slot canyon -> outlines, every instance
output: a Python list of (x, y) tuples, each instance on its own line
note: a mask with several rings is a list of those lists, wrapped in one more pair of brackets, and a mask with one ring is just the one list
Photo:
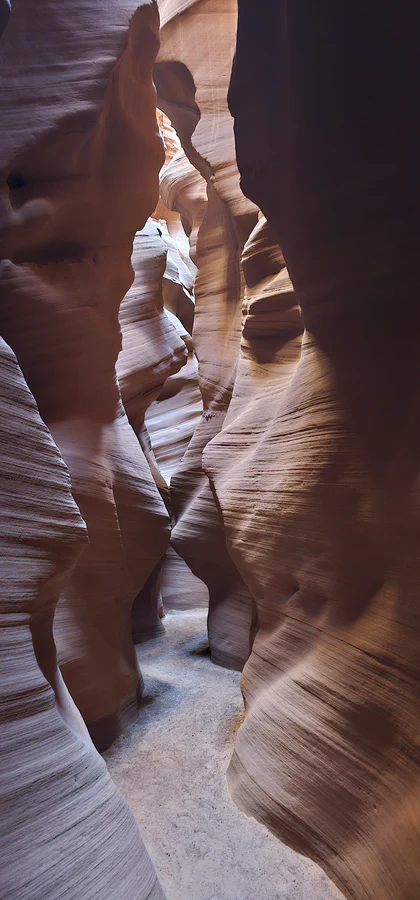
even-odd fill
[(420, 900), (420, 5), (414, 0), (316, 0), (0, 0), (0, 377), (1, 591), (0, 618), (0, 900)]

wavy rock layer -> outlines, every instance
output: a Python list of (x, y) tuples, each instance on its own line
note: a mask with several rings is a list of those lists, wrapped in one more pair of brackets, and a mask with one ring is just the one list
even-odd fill
[(119, 317), (122, 334), (122, 348), (117, 361), (117, 374), (125, 409), (134, 430), (140, 439), (147, 409), (160, 393), (167, 378), (177, 372), (187, 362), (187, 351), (184, 340), (179, 335), (164, 310), (163, 289), (163, 279), (167, 264), (167, 245), (157, 224), (150, 218), (145, 227), (134, 238), (132, 262), (135, 275), (133, 284), (122, 301)]
[(56, 616), (55, 630), (63, 676), (99, 747), (106, 746), (136, 713), (141, 682), (130, 634), (130, 608), (137, 594), (168, 544), (169, 519), (122, 405), (114, 369), (120, 346), (118, 307), (133, 278), (130, 260), (133, 236), (155, 206), (163, 148), (157, 129), (151, 69), (158, 46), (158, 14), (154, 2), (105, 4), (74, 3), (17, 3), (2, 41), (2, 72), (11, 89), (4, 96), (2, 144), (4, 256), (12, 260), (3, 273), (3, 310), (0, 314), (0, 328), (15, 352), (31, 390), (69, 468), (74, 496), (88, 527), (89, 543), (63, 592)]
[[(114, 367), (119, 349), (118, 306), (133, 278), (130, 263), (132, 236), (155, 206), (162, 149), (156, 128), (151, 68), (157, 48), (158, 12), (153, 2), (36, 2), (17, 0), (0, 48), (5, 89), (1, 96), (0, 185), (1, 288), (0, 329), (20, 359), (1, 341), (0, 364), (0, 438), (3, 511), (0, 532), (3, 568), (1, 607), (1, 726), (2, 866), (0, 894), (13, 900), (51, 900), (101, 897), (116, 900), (156, 900), (163, 896), (128, 807), (115, 789), (59, 672), (53, 634), (54, 610), (61, 597), (54, 625), (65, 677), (99, 745), (110, 743), (122, 722), (136, 711), (140, 679), (130, 635), (130, 604), (168, 540), (168, 517), (122, 407)], [(144, 533), (142, 553), (138, 552), (137, 528)]]
[(156, 900), (164, 898), (128, 806), (117, 791), (66, 688), (58, 668), (52, 628), (54, 610), (59, 595), (87, 541), (86, 528), (71, 494), (69, 473), (40, 415), (11, 350), (0, 338), (0, 434), (2, 517), (0, 532), (2, 567), (0, 629), (0, 707), (1, 725), (0, 758), (0, 791), (2, 802), (0, 845), (2, 864), (0, 879), (0, 895), (14, 900), (55, 900), (64, 894), (71, 900), (101, 896), (114, 900)]
[[(175, 157), (165, 171), (162, 195), (167, 208), (177, 210), (190, 227), (194, 261), (197, 266), (193, 339), (199, 363), (199, 381), (203, 402), (203, 415), (179, 469), (171, 483), (171, 499), (177, 523), (172, 534), (172, 546), (187, 562), (194, 574), (204, 581), (209, 591), (209, 631), (212, 659), (220, 664), (241, 668), (249, 653), (252, 603), (250, 594), (227, 551), (221, 517), (202, 464), (202, 453), (207, 444), (220, 430), (231, 398), (240, 343), (242, 288), (239, 260), (243, 244), (256, 220), (257, 210), (241, 193), (236, 165), (232, 122), (227, 105), (227, 75), (230, 71), (236, 31), (236, 3), (207, 0), (182, 4), (161, 0), (159, 7), (162, 23), (160, 52), (154, 70), (159, 105), (169, 117), (178, 134), (190, 166), (185, 162), (182, 183), (175, 182)], [(202, 35), (210, 27), (217, 46), (217, 56), (203, 44)]]
[[(223, 511), (223, 495), (219, 490), (219, 483), (238, 467), (246, 471), (252, 485), (259, 473), (252, 466), (253, 450), (263, 441), (270, 426), (272, 414), (295, 372), (300, 357), (302, 325), (296, 299), (281, 252), (266, 220), (262, 215), (244, 247), (242, 265), (246, 281), (243, 317), (241, 350), (232, 397), (220, 434), (207, 444), (203, 454), (204, 467), (211, 479)], [(259, 622), (257, 607), (254, 601), (251, 606), (238, 603), (227, 616), (222, 604), (214, 623), (227, 645), (232, 638), (250, 650)], [(247, 572), (249, 586), (253, 588), (252, 575)], [(210, 641), (213, 623), (209, 622)]]
[[(417, 108), (420, 97), (417, 38), (420, 14), (412, 5), (396, 23), (382, 4), (374, 3), (367, 14), (342, 6), (270, 3), (265, 17), (251, 0), (239, 0), (238, 45), (230, 92), (243, 188), (263, 210), (282, 247), (307, 329), (297, 367), (292, 359), (281, 363), (285, 379), (272, 396), (265, 394), (264, 429), (250, 445), (248, 435), (258, 416), (246, 401), (205, 455), (223, 515), (230, 552), (257, 601), (260, 629), (242, 679), (248, 713), (239, 733), (228, 776), (235, 800), (293, 846), (320, 862), (348, 896), (357, 900), (414, 900), (420, 894), (419, 745), (419, 534), (418, 479), (420, 451), (419, 335), (418, 320), (419, 268), (415, 246), (420, 236)], [(398, 127), (389, 129), (389, 109), (398, 110)], [(254, 325), (248, 311), (244, 332)]]
[[(193, 320), (193, 301), (190, 293), (194, 282), (190, 261), (185, 259), (163, 224), (149, 219), (144, 229), (135, 236), (132, 260), (135, 276), (134, 282), (121, 304), (119, 319), (122, 333), (122, 347), (117, 364), (117, 373), (126, 412), (146, 456), (157, 486), (166, 505), (170, 510), (169, 489), (170, 477), (186, 449), (201, 411), (201, 397), (198, 390), (196, 361), (193, 354), (190, 336), (177, 317), (164, 308), (164, 303)], [(162, 601), (161, 582), (162, 559), (157, 564), (133, 604), (132, 613), (133, 636), (137, 643), (163, 632), (159, 612)], [(173, 588), (176, 593), (180, 565), (173, 572)], [(184, 593), (185, 584), (179, 583), (179, 592)], [(184, 573), (184, 582), (194, 578)]]

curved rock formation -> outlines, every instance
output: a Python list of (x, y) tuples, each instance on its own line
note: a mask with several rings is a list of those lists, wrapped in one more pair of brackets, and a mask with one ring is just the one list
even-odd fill
[[(171, 0), (161, 0), (159, 7), (161, 18), (161, 48), (154, 70), (159, 106), (171, 119), (190, 163), (202, 177), (201, 181), (187, 169), (177, 194), (170, 183), (170, 167), (175, 172), (174, 159), (164, 174), (168, 190), (162, 195), (167, 207), (177, 209), (190, 226), (196, 251), (197, 275), (195, 289), (194, 347), (199, 361), (199, 381), (203, 402), (203, 416), (171, 485), (172, 504), (177, 522), (172, 534), (172, 545), (209, 589), (209, 631), (212, 660), (239, 669), (249, 654), (252, 599), (226, 549), (223, 525), (207, 477), (202, 468), (203, 447), (220, 431), (231, 398), (240, 343), (242, 288), (239, 259), (243, 244), (256, 220), (257, 210), (241, 193), (236, 165), (232, 122), (227, 105), (227, 74), (230, 70), (236, 30), (236, 3), (232, 0), (222, 4), (217, 0), (179, 5)], [(211, 18), (212, 39), (217, 41), (217, 62), (209, 47), (207, 52), (203, 49), (202, 35)], [(198, 200), (205, 205), (197, 222)]]
[(132, 262), (135, 274), (134, 282), (121, 303), (119, 317), (122, 334), (122, 348), (117, 361), (117, 375), (125, 408), (131, 424), (140, 441), (147, 409), (159, 395), (166, 380), (187, 362), (187, 347), (164, 310), (163, 289), (163, 279), (167, 263), (167, 245), (157, 223), (150, 218), (145, 226), (134, 238)]
[[(375, 2), (369, 6), (270, 2), (264, 17), (254, 0), (239, 0), (238, 44), (230, 91), (243, 189), (262, 208), (281, 245), (295, 288), (306, 330), (299, 364), (286, 367), (283, 389), (266, 399), (264, 429), (254, 443), (243, 439), (261, 414), (262, 406), (232, 420), (204, 455), (223, 514), (230, 553), (257, 600), (260, 629), (242, 679), (248, 715), (239, 731), (228, 776), (235, 801), (296, 848), (319, 861), (348, 897), (358, 900), (414, 900), (420, 894), (420, 809), (418, 783), (419, 648), (418, 475), (420, 452), (419, 332), (418, 321), (420, 206), (418, 113), (420, 80), (417, 62), (420, 12), (410, 3), (397, 22), (388, 7)], [(396, 112), (398, 124), (390, 129), (390, 109)]]
[(207, 202), (207, 188), (206, 183), (200, 173), (192, 164), (182, 148), (174, 156), (160, 174), (160, 195), (164, 218), (168, 218), (168, 230), (172, 235), (173, 219), (174, 214), (183, 226), (184, 233), (188, 235), (188, 251), (190, 259), (195, 266), (194, 277), (196, 277), (197, 251), (198, 234), (203, 218)]
[[(150, 444), (147, 456), (159, 488), (171, 512), (171, 503), (169, 492), (172, 477), (177, 471), (195, 430), (201, 419), (203, 405), (198, 383), (198, 367), (189, 330), (192, 326), (194, 311), (193, 299), (181, 281), (183, 275), (187, 274), (177, 248), (167, 235), (169, 242), (167, 264), (163, 281), (163, 294), (167, 317), (177, 331), (188, 353), (186, 365), (180, 370), (167, 378), (158, 397), (147, 410), (145, 421)], [(164, 609), (185, 609), (208, 605), (208, 592), (203, 582), (194, 576), (184, 561), (172, 548), (168, 548), (160, 570), (159, 588)], [(180, 318), (170, 312), (171, 307), (179, 314)], [(138, 639), (140, 632), (137, 625), (136, 633)], [(143, 431), (143, 440), (148, 438)], [(144, 611), (144, 600), (141, 607)], [(133, 612), (137, 609), (134, 603)]]
[(175, 316), (169, 316), (188, 353), (186, 365), (178, 372), (168, 377), (157, 399), (148, 410), (146, 417), (146, 424), (150, 436), (154, 454), (161, 473), (167, 485), (171, 483), (171, 477), (178, 468), (201, 416), (202, 410), (202, 402), (198, 384), (198, 369), (190, 335)]
[[(165, 469), (159, 470), (145, 422), (146, 410), (161, 393), (164, 383), (166, 387), (171, 378), (187, 361), (187, 346), (182, 334), (178, 334), (163, 306), (163, 279), (167, 266), (168, 247), (162, 233), (162, 228), (150, 218), (143, 229), (135, 235), (132, 260), (135, 275), (134, 282), (121, 304), (119, 317), (122, 334), (122, 349), (117, 360), (117, 375), (126, 412), (148, 461), (157, 486), (169, 511), (169, 490)], [(151, 574), (134, 601), (131, 616), (135, 643), (154, 637), (163, 630), (159, 615), (160, 596), (160, 573), (163, 556), (163, 551)], [(175, 275), (172, 271), (170, 282), (172, 290), (171, 295), (176, 297)], [(174, 429), (174, 424), (170, 416), (167, 426), (171, 433)], [(133, 541), (138, 541), (138, 533), (133, 529)], [(178, 280), (178, 292), (182, 294), (183, 287)], [(188, 276), (192, 287), (192, 275)], [(137, 553), (133, 545), (133, 556)], [(172, 246), (172, 255), (176, 248)]]
[[(0, 168), (3, 173), (4, 256), (13, 261), (3, 273), (3, 303), (0, 312), (0, 329), (16, 353), (31, 390), (69, 468), (74, 496), (88, 527), (89, 543), (63, 592), (55, 620), (55, 634), (64, 678), (98, 746), (105, 747), (136, 714), (141, 681), (130, 633), (130, 610), (133, 601), (168, 544), (169, 520), (143, 454), (124, 412), (114, 370), (121, 343), (117, 316), (120, 302), (132, 282), (131, 253), (133, 236), (155, 206), (163, 150), (156, 123), (156, 97), (150, 73), (158, 45), (158, 16), (155, 2), (118, 2), (95, 8), (89, 2), (69, 3), (17, 3), (1, 44), (3, 74), (11, 89), (4, 96)], [(74, 43), (75, 25), (79, 42)]]
[(0, 534), (2, 565), (0, 683), (1, 736), (0, 747), (0, 789), (2, 812), (0, 831), (1, 872), (0, 895), (11, 900), (55, 900), (64, 894), (71, 900), (101, 896), (114, 900), (157, 900), (164, 897), (128, 806), (117, 791), (66, 688), (58, 668), (52, 629), (55, 605), (87, 540), (87, 530), (71, 494), (69, 473), (41, 417), (11, 350), (0, 338), (0, 427), (2, 512)]
[[(243, 309), (242, 341), (232, 398), (220, 434), (207, 445), (203, 454), (204, 467), (217, 491), (217, 498), (220, 503), (219, 482), (230, 478), (230, 472), (239, 468), (247, 482), (250, 495), (246, 508), (246, 515), (253, 514), (253, 486), (261, 472), (252, 465), (253, 452), (265, 440), (270, 428), (273, 414), (295, 372), (300, 357), (302, 324), (295, 296), (281, 251), (265, 218), (261, 216), (244, 247), (242, 262), (246, 285)], [(226, 616), (223, 605), (214, 625), (226, 642), (234, 640), (250, 650), (256, 632), (260, 625), (256, 604), (252, 603), (246, 616), (243, 612), (248, 608), (238, 604), (232, 617)], [(253, 589), (252, 570), (246, 572), (249, 587)], [(237, 509), (236, 516), (241, 519), (242, 509)], [(210, 639), (213, 622), (209, 622)]]
[[(167, 116), (159, 110), (157, 110), (157, 119), (160, 131), (165, 147), (165, 163), (161, 170), (159, 180), (162, 186), (168, 168), (171, 167), (172, 160), (176, 158), (175, 169), (175, 178), (178, 179), (179, 175), (179, 158), (184, 156), (179, 139)], [(187, 258), (189, 255), (189, 244), (187, 235), (183, 225), (181, 217), (173, 208), (169, 209), (165, 204), (160, 191), (159, 199), (153, 215), (154, 219), (163, 221), (166, 225), (168, 232), (175, 241), (178, 247), (179, 251), (184, 253)]]
[[(139, 679), (127, 624), (130, 592), (140, 576), (130, 552), (129, 531), (140, 519), (133, 513), (136, 502), (143, 517), (143, 496), (149, 497), (149, 516), (164, 547), (167, 539), (167, 517), (121, 405), (115, 377), (115, 362), (119, 347), (118, 305), (132, 278), (130, 260), (132, 234), (154, 205), (161, 150), (154, 123), (155, 97), (150, 73), (157, 44), (157, 15), (154, 3), (115, 3), (93, 9), (91, 3), (14, 1), (12, 17), (0, 48), (2, 71), (7, 88), (1, 98), (0, 185), (0, 331), (14, 346), (40, 411), (11, 350), (0, 338), (0, 435), (2, 514), (0, 525), (2, 568), (0, 684), (1, 709), (0, 788), (2, 806), (0, 894), (13, 900), (55, 900), (64, 894), (71, 900), (101, 896), (114, 900), (157, 900), (164, 897), (128, 806), (116, 790), (60, 674), (53, 634), (54, 613), (61, 594), (62, 609), (56, 633), (71, 659), (65, 673), (89, 722), (110, 711), (114, 717), (123, 697), (136, 692)], [(145, 115), (137, 126), (132, 109), (140, 103)], [(52, 437), (52, 430), (71, 470), (71, 477)], [(106, 741), (115, 733), (115, 722), (107, 723)], [(154, 565), (145, 552), (146, 574)], [(85, 524), (71, 493), (76, 496)]]

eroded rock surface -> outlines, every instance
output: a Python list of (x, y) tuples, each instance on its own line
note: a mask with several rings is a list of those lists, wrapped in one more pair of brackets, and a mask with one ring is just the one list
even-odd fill
[(1, 728), (2, 866), (0, 894), (13, 900), (51, 900), (101, 897), (116, 900), (154, 900), (163, 896), (129, 808), (115, 789), (58, 670), (53, 626), (58, 647), (64, 678), (99, 745), (107, 745), (136, 711), (141, 682), (130, 634), (130, 606), (138, 590), (166, 546), (169, 537), (168, 516), (121, 402), (114, 368), (120, 346), (118, 307), (133, 278), (130, 260), (133, 235), (154, 208), (163, 152), (155, 121), (155, 93), (150, 72), (158, 45), (158, 11), (154, 2), (16, 2), (0, 46), (2, 77), (0, 161), (0, 229), (2, 262), (0, 272), (0, 330), (19, 360), (2, 340), (0, 356), (2, 520), (2, 714)]
[(117, 364), (117, 373), (125, 408), (133, 428), (140, 441), (147, 409), (160, 394), (165, 381), (187, 363), (188, 352), (185, 342), (164, 309), (163, 280), (167, 266), (167, 245), (158, 224), (150, 218), (143, 230), (137, 233), (134, 241), (132, 262), (135, 274), (134, 283), (122, 301), (119, 315), (122, 334), (122, 347)]
[[(170, 513), (169, 486), (170, 476), (174, 466), (181, 457), (192, 433), (195, 421), (189, 423), (189, 415), (185, 416), (183, 406), (190, 412), (192, 401), (188, 388), (190, 381), (198, 394), (197, 380), (191, 370), (192, 347), (187, 346), (191, 339), (177, 318), (164, 310), (164, 294), (166, 289), (174, 306), (192, 302), (188, 289), (181, 281), (181, 260), (176, 245), (164, 230), (164, 225), (149, 219), (144, 228), (135, 235), (132, 260), (135, 276), (133, 284), (122, 302), (119, 317), (122, 334), (122, 347), (117, 364), (117, 373), (125, 409), (150, 467), (157, 487)], [(163, 631), (159, 613), (161, 602), (160, 576), (163, 553), (134, 602), (131, 615), (134, 639), (138, 642), (154, 636)], [(148, 407), (159, 407), (163, 387), (169, 400), (165, 405), (165, 414), (163, 442), (155, 436), (156, 416), (151, 412), (146, 424), (145, 417)], [(193, 276), (185, 264), (182, 274), (189, 287), (193, 288)], [(182, 397), (182, 381), (186, 384), (186, 399)], [(184, 441), (179, 433), (182, 427), (187, 432)], [(172, 465), (164, 465), (165, 459), (172, 460)], [(137, 540), (137, 533), (133, 531), (133, 539)]]
[[(88, 526), (89, 543), (61, 597), (54, 625), (63, 676), (99, 747), (107, 745), (136, 714), (141, 682), (130, 634), (131, 604), (167, 546), (170, 523), (146, 460), (125, 415), (114, 369), (121, 343), (118, 321), (119, 304), (134, 278), (130, 262), (133, 234), (155, 207), (163, 150), (157, 127), (151, 69), (158, 45), (158, 17), (155, 3), (118, 3), (95, 9), (91, 4), (42, 4), (17, 2), (2, 44), (2, 71), (11, 91), (4, 95), (2, 115), (5, 126), (2, 141), (4, 256), (11, 260), (3, 272), (0, 328), (17, 355), (28, 384), (70, 470), (74, 497)], [(75, 51), (70, 35), (76, 30), (83, 38)], [(25, 68), (18, 83), (19, 59), (25, 57)], [(24, 97), (24, 109), (18, 104), (18, 97)]]
[[(416, 61), (419, 12), (412, 4), (398, 23), (376, 2), (368, 11), (327, 5), (269, 3), (265, 18), (252, 0), (240, 0), (237, 54), (230, 93), (243, 189), (263, 210), (284, 252), (306, 328), (299, 365), (284, 365), (284, 386), (266, 399), (264, 427), (256, 441), (247, 440), (253, 413), (246, 401), (205, 455), (223, 515), (230, 553), (257, 601), (260, 629), (242, 679), (248, 713), (238, 735), (228, 776), (235, 800), (293, 846), (320, 862), (348, 897), (358, 900), (415, 900), (420, 890), (418, 761), (419, 665), (418, 542), (419, 379), (418, 260), (414, 248), (420, 234), (417, 114), (420, 82)], [(398, 110), (398, 128), (389, 129), (389, 109)], [(235, 458), (225, 468), (222, 457), (234, 444)]]
[(87, 542), (87, 530), (71, 494), (69, 473), (40, 415), (11, 349), (0, 338), (0, 434), (2, 517), (0, 536), (2, 567), (0, 654), (0, 788), (2, 812), (0, 831), (1, 866), (0, 893), (11, 900), (53, 900), (66, 894), (72, 900), (99, 896), (120, 900), (157, 900), (164, 897), (128, 806), (117, 791), (68, 692), (58, 668), (53, 635), (53, 615), (58, 598)]
[[(168, 0), (159, 3), (162, 26), (160, 52), (154, 70), (159, 106), (169, 116), (178, 134), (188, 161), (182, 183), (171, 182), (171, 169), (175, 173), (176, 157), (165, 172), (164, 201), (169, 208), (175, 208), (190, 225), (194, 261), (197, 267), (193, 340), (199, 363), (199, 381), (203, 402), (203, 415), (179, 469), (171, 481), (172, 506), (177, 521), (172, 533), (172, 546), (187, 562), (194, 574), (204, 581), (209, 591), (209, 634), (213, 661), (240, 669), (249, 653), (253, 601), (227, 550), (221, 516), (202, 465), (204, 447), (221, 429), (232, 394), (240, 343), (242, 294), (240, 255), (243, 244), (256, 221), (257, 209), (241, 193), (234, 149), (233, 127), (227, 104), (227, 89), (236, 32), (236, 5), (234, 0), (179, 4)], [(217, 49), (217, 58), (209, 45), (203, 46), (202, 36), (210, 24)]]

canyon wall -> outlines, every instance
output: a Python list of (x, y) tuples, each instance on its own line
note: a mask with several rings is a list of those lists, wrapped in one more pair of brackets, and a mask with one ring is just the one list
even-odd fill
[(71, 494), (69, 473), (43, 421), (10, 348), (0, 339), (0, 423), (2, 520), (0, 535), (2, 566), (0, 679), (1, 683), (0, 712), (0, 787), (2, 814), (0, 833), (1, 868), (0, 894), (9, 900), (54, 900), (65, 893), (72, 900), (101, 896), (114, 900), (157, 900), (163, 896), (131, 812), (111, 781), (105, 764), (94, 747), (82, 719), (69, 694), (58, 668), (52, 628), (56, 602), (87, 544), (87, 529)]
[[(132, 260), (135, 276), (133, 284), (122, 301), (119, 317), (122, 334), (122, 348), (117, 361), (117, 374), (125, 409), (146, 457), (155, 481), (169, 514), (171, 509), (169, 490), (170, 480), (184, 454), (201, 414), (202, 406), (198, 385), (196, 356), (193, 352), (191, 334), (183, 324), (185, 320), (191, 332), (194, 313), (193, 291), (195, 266), (184, 255), (177, 231), (177, 239), (173, 240), (168, 233), (165, 221), (149, 219), (144, 228), (135, 235)], [(164, 632), (160, 617), (163, 611), (163, 603), (169, 608), (187, 608), (208, 603), (206, 587), (194, 577), (184, 562), (171, 550), (157, 562), (150, 576), (134, 601), (131, 615), (134, 640), (138, 643)], [(133, 530), (133, 540), (137, 540), (137, 532)]]
[(3, 863), (0, 894), (16, 900), (93, 897), (140, 900), (164, 897), (128, 806), (116, 790), (67, 689), (71, 692), (98, 746), (107, 746), (136, 714), (141, 679), (131, 639), (130, 610), (134, 598), (167, 547), (170, 521), (136, 436), (130, 426), (122, 404), (114, 367), (121, 344), (118, 320), (119, 305), (133, 279), (131, 257), (133, 236), (155, 208), (163, 149), (155, 121), (156, 96), (151, 75), (158, 44), (158, 14), (155, 2), (45, 2), (16, 0), (0, 45), (4, 89), (0, 103), (2, 120), (0, 225), (2, 262), (0, 272), (1, 395), (2, 563), (2, 678), (1, 769), (3, 810), (1, 836)]
[[(419, 748), (419, 515), (420, 403), (418, 302), (419, 174), (418, 170), (420, 77), (417, 64), (420, 12), (410, 3), (397, 19), (384, 4), (353, 5), (268, 2), (264, 17), (254, 0), (239, 0), (238, 40), (230, 92), (242, 189), (262, 210), (283, 251), (297, 297), (284, 308), (284, 345), (262, 341), (263, 294), (248, 306), (244, 327), (244, 346), (233, 397), (222, 431), (204, 451), (204, 462), (222, 512), (229, 552), (258, 604), (259, 631), (242, 678), (247, 718), (238, 732), (228, 783), (235, 801), (298, 850), (319, 862), (347, 896), (359, 900), (414, 900), (420, 893)], [(299, 303), (305, 330), (300, 353), (296, 314), (291, 303)], [(280, 293), (272, 312), (266, 304), (266, 321), (281, 315)], [(277, 353), (279, 377), (269, 371)]]
[[(133, 430), (138, 437), (138, 453), (146, 462), (148, 479), (152, 475), (158, 490), (169, 514), (169, 488), (156, 462), (145, 422), (145, 414), (148, 407), (159, 394), (167, 378), (184, 366), (187, 359), (187, 347), (163, 309), (163, 278), (167, 264), (167, 247), (157, 224), (150, 218), (143, 229), (137, 233), (134, 239), (132, 261), (134, 272), (134, 282), (121, 303), (119, 314), (122, 342), (116, 369), (124, 407)], [(150, 532), (150, 544), (147, 524), (150, 520), (150, 510), (145, 506), (143, 498), (143, 529), (139, 531), (140, 521), (135, 522), (130, 532), (132, 556), (144, 572), (148, 560), (154, 557), (154, 567), (147, 566), (147, 581), (143, 578), (137, 582), (141, 588), (131, 605), (131, 621), (133, 637), (136, 643), (155, 637), (164, 630), (161, 623), (162, 605), (160, 586), (160, 574), (166, 545), (156, 546), (154, 532)], [(143, 543), (139, 546), (139, 538), (143, 533)]]
[[(209, 613), (208, 624), (211, 654), (214, 662), (240, 669), (249, 654), (253, 614), (252, 598), (227, 551), (222, 519), (202, 463), (203, 449), (221, 429), (231, 399), (240, 344), (243, 285), (240, 266), (241, 249), (257, 219), (257, 209), (241, 193), (235, 157), (233, 126), (227, 104), (227, 92), (236, 32), (236, 3), (232, 0), (203, 0), (181, 4), (168, 0), (160, 0), (159, 7), (161, 19), (161, 45), (154, 71), (159, 107), (168, 115), (179, 136), (186, 158), (183, 190), (171, 197), (170, 173), (166, 172), (166, 205), (177, 210), (190, 227), (194, 261), (197, 266), (193, 341), (198, 360), (199, 383), (203, 401), (203, 415), (181, 464), (171, 482), (171, 502), (176, 521), (171, 540), (172, 546), (187, 562), (193, 573), (205, 582), (209, 591)], [(207, 29), (212, 35), (211, 43), (202, 42)]]
[[(154, 3), (147, 2), (136, 11), (136, 5), (107, 6), (96, 23), (97, 12), (88, 2), (76, 9), (78, 33), (85, 35), (76, 55), (69, 36), (74, 25), (71, 8), (16, 4), (2, 44), (2, 70), (12, 86), (3, 112), (2, 168), (4, 172), (3, 209), (9, 224), (3, 245), (3, 255), (13, 261), (3, 270), (1, 332), (13, 348), (39, 408), (69, 468), (73, 493), (89, 531), (89, 543), (61, 596), (55, 619), (55, 634), (63, 676), (99, 748), (105, 747), (136, 716), (141, 683), (130, 632), (130, 611), (133, 600), (165, 550), (169, 537), (169, 520), (146, 461), (124, 412), (114, 368), (121, 344), (118, 316), (120, 302), (132, 282), (131, 252), (133, 235), (155, 207), (163, 148), (157, 128), (151, 69), (158, 45), (158, 16)], [(17, 84), (15, 40), (26, 58), (25, 73)], [(58, 54), (61, 60), (62, 96), (58, 104), (54, 71)], [(45, 71), (40, 71), (32, 37), (33, 26), (44, 62)], [(128, 32), (116, 29), (116, 14), (124, 25), (134, 12)], [(25, 109), (19, 107), (16, 92), (25, 98)], [(70, 79), (73, 64), (79, 80)]]
[[(158, 53), (158, 9), (154, 0), (17, 1), (0, 5), (0, 59), (4, 81), (0, 151), (0, 466), (4, 512), (0, 534), (4, 574), (1, 601), (1, 791), (3, 800), (1, 892), (12, 900), (56, 900), (59, 896), (132, 900), (156, 900), (163, 895), (129, 809), (115, 789), (93, 744), (105, 749), (137, 715), (142, 682), (132, 641), (158, 634), (161, 591), (175, 607), (207, 603), (199, 582), (187, 577), (184, 561), (209, 590), (209, 637), (213, 662), (240, 669), (246, 709), (227, 778), (235, 802), (294, 848), (318, 861), (351, 900), (417, 900), (420, 893), (419, 748), (419, 509), (420, 407), (417, 239), (420, 235), (418, 11), (409, 3), (395, 16), (380, 0), (346, 9), (326, 3), (239, 0), (238, 37), (229, 96), (237, 147), (226, 97), (238, 22), (235, 0), (160, 0), (161, 48)], [(168, 152), (158, 194), (158, 172), (165, 156), (157, 127), (152, 67), (160, 106), (176, 127), (182, 150), (159, 113)]]

